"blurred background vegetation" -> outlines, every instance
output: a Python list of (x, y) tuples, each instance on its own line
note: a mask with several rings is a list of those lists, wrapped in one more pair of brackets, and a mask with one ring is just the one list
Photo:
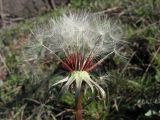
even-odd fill
[[(102, 87), (106, 90), (107, 96), (106, 102), (101, 101), (97, 101), (97, 98), (93, 99), (85, 97), (83, 101), (84, 111), (84, 120), (160, 120), (160, 0), (27, 0), (17, 0), (13, 1), (5, 0), (0, 0), (0, 70), (0, 120), (70, 120), (74, 119), (74, 96), (68, 93), (61, 99), (56, 98), (60, 89), (58, 86), (51, 92), (49, 92), (49, 85), (53, 84), (55, 81), (63, 77), (65, 73), (61, 67), (60, 68), (53, 56), (48, 57), (44, 60), (42, 60), (35, 64), (34, 62), (26, 63), (23, 58), (23, 52), (25, 52), (22, 47), (27, 38), (30, 34), (30, 30), (36, 25), (48, 22), (50, 18), (61, 15), (64, 12), (69, 11), (86, 10), (98, 14), (103, 14), (114, 20), (117, 20), (122, 26), (124, 34), (123, 38), (127, 41), (126, 45), (121, 45), (120, 50), (125, 57), (120, 57), (112, 56), (103, 62), (103, 64), (93, 71), (105, 77), (105, 81), (98, 80)], [(88, 91), (86, 94), (90, 94)]]

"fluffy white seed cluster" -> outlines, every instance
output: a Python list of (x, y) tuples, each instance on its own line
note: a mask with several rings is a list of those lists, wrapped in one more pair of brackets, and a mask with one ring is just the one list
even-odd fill
[[(92, 70), (94, 68), (110, 55), (110, 54), (114, 52), (118, 44), (121, 40), (121, 30), (117, 24), (113, 22), (104, 16), (92, 14), (90, 13), (85, 12), (81, 13), (72, 14), (74, 13), (64, 14), (57, 18), (51, 19), (49, 23), (41, 26), (32, 31), (32, 34), (26, 45), (26, 49), (24, 52), (26, 56), (26, 60), (34, 60), (40, 58), (46, 57), (46, 55), (54, 54), (62, 63), (64, 58), (69, 58), (69, 64), (76, 64), (72, 66), (77, 66), (78, 63), (81, 68), (85, 66), (88, 67), (89, 62), (92, 62), (95, 58), (100, 57), (100, 60), (95, 62), (92, 66), (87, 69), (76, 69), (72, 71), (71, 75), (59, 81), (52, 86), (59, 84), (64, 84), (60, 93), (67, 91), (72, 84), (76, 83), (76, 96), (79, 96), (82, 84), (84, 81), (91, 89), (92, 93), (94, 93), (94, 87), (103, 99), (105, 99), (105, 92), (92, 78), (88, 71)], [(59, 53), (63, 54), (63, 58), (58, 54)], [(77, 55), (77, 57), (74, 56)]]
[(114, 51), (121, 38), (122, 33), (120, 27), (115, 23), (114, 23), (106, 17), (105, 16), (90, 14), (92, 13), (83, 12), (85, 13), (74, 13), (64, 14), (60, 17), (51, 19), (49, 23), (38, 27), (34, 30), (31, 32), (33, 33), (28, 41), (25, 53), (27, 53), (26, 56), (26, 60), (35, 59), (42, 57), (43, 57), (47, 54), (50, 53), (54, 54), (58, 52), (62, 52), (67, 56), (71, 54), (76, 52), (81, 54), (86, 57), (90, 55), (90, 56), (94, 57), (101, 56), (101, 54), (108, 54)]

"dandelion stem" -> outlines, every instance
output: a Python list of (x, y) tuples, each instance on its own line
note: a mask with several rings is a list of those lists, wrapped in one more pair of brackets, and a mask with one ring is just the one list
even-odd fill
[(76, 119), (74, 120), (82, 120), (82, 97), (83, 95), (82, 88), (80, 94), (78, 97), (76, 101), (76, 112), (75, 117)]

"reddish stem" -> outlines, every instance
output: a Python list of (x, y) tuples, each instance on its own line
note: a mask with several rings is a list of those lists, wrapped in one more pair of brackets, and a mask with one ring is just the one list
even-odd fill
[(78, 95), (78, 99), (76, 101), (76, 112), (75, 117), (76, 119), (74, 120), (82, 120), (82, 92), (81, 90), (79, 97)]

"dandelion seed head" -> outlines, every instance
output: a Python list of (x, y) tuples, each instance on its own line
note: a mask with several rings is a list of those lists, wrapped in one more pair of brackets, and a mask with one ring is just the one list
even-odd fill
[(119, 28), (116, 23), (112, 23), (107, 17), (102, 16), (98, 16), (90, 13), (85, 12), (83, 13), (74, 14), (76, 13), (63, 14), (60, 18), (54, 18), (50, 20), (49, 24), (46, 25), (46, 24), (38, 28), (34, 31), (32, 33), (33, 36), (30, 38), (30, 42), (31, 46), (35, 47), (37, 46), (38, 47), (44, 44), (52, 51), (55, 52), (64, 52), (68, 55), (69, 55), (75, 52), (75, 51), (79, 53), (84, 54), (87, 56), (91, 54), (94, 57), (102, 55), (104, 53), (109, 53), (113, 51), (116, 47), (116, 45), (121, 39), (121, 33)]
[[(28, 48), (26, 53), (30, 53), (30, 57), (34, 57), (35, 60), (41, 57), (44, 57), (47, 52), (50, 54), (54, 54), (57, 58), (71, 74), (71, 76), (59, 81), (53, 85), (66, 82), (62, 89), (63, 92), (67, 90), (72, 83), (76, 82), (77, 91), (81, 86), (82, 82), (84, 82), (91, 88), (92, 92), (94, 91), (93, 86), (101, 93), (102, 98), (105, 98), (105, 93), (103, 89), (91, 78), (89, 72), (95, 68), (99, 64), (111, 54), (115, 51), (117, 45), (121, 40), (122, 36), (122, 32), (120, 27), (115, 23), (106, 17), (104, 16), (96, 15), (89, 13), (85, 12), (83, 13), (79, 13), (75, 14), (75, 13), (64, 14), (60, 17), (51, 19), (49, 23), (37, 28), (36, 30), (32, 32), (32, 35), (29, 40)], [(59, 52), (64, 54), (63, 57), (58, 54)], [(96, 61), (97, 56), (101, 60)]]

